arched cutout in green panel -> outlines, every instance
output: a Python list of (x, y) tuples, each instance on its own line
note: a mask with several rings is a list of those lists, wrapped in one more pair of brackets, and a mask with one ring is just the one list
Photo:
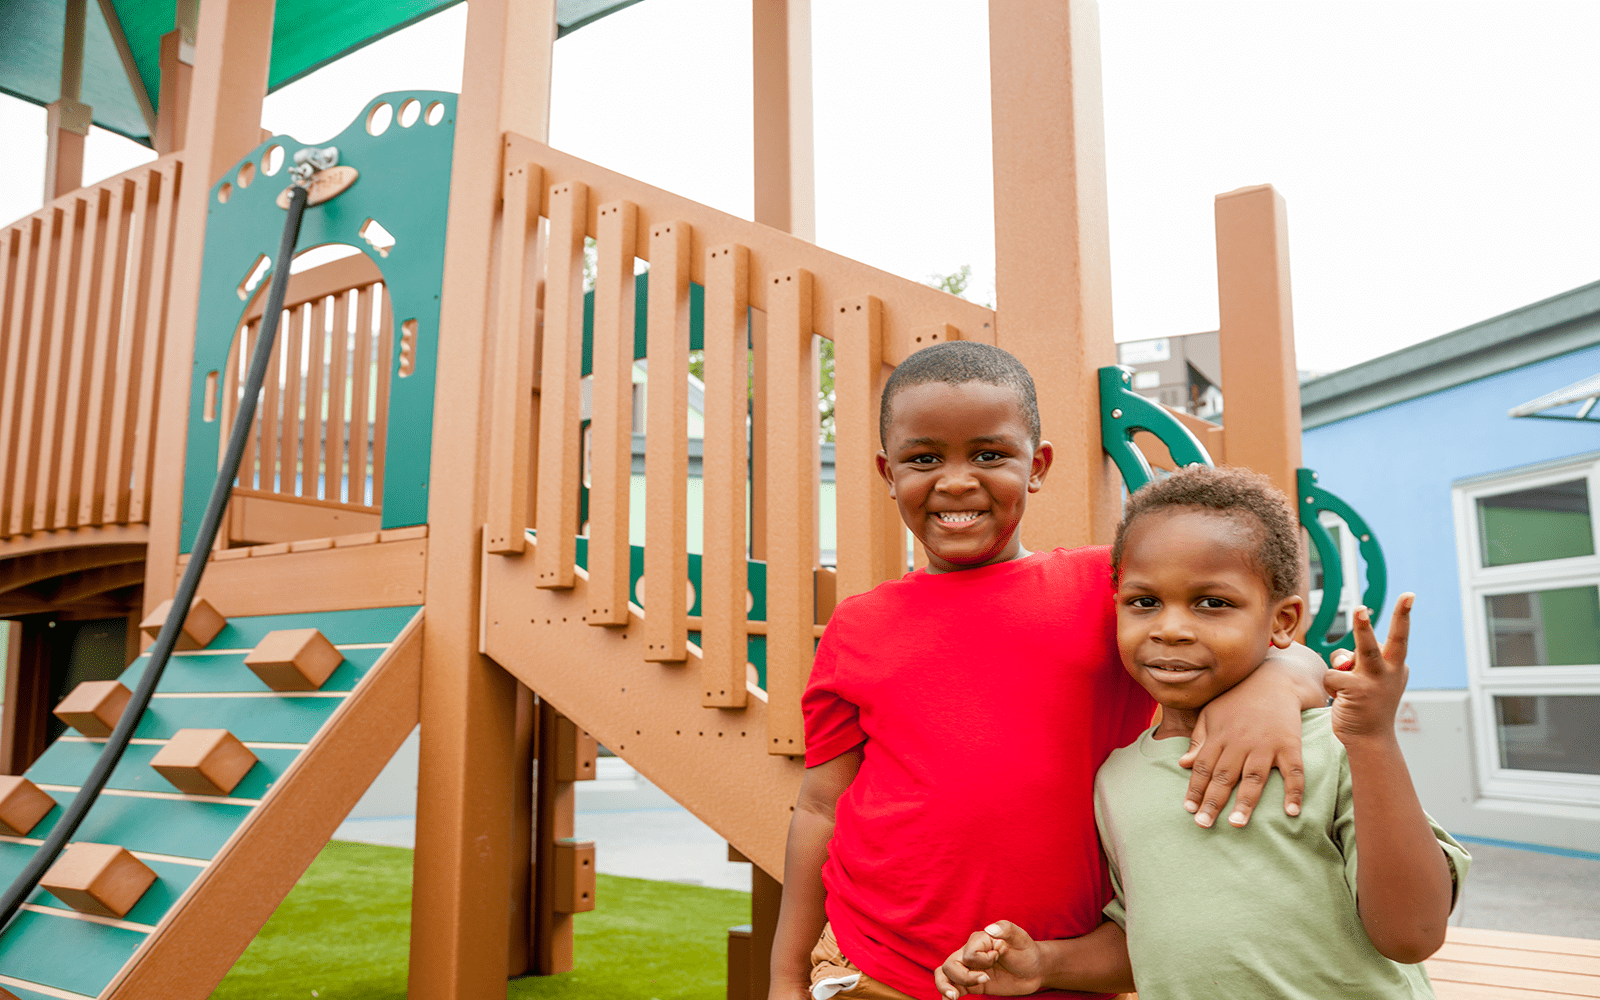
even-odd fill
[[(427, 517), (433, 403), (456, 97), (443, 91), (392, 92), (375, 97), (348, 128), (320, 146), (337, 146), (340, 165), (357, 169), (358, 180), (339, 196), (305, 211), (297, 252), (324, 244), (347, 243), (366, 253), (382, 273), (394, 327), (393, 354), (388, 360), (390, 381), (382, 521), (385, 528), (423, 524)], [(261, 144), (213, 186), (209, 193), (205, 250), (190, 394), (181, 549), (190, 551), (215, 476), (221, 423), (204, 419), (207, 374), (222, 371), (248, 303), (239, 296), (240, 283), (261, 256), (276, 254), (286, 214), (275, 202), (287, 184), (295, 152), (309, 144), (279, 135)], [(398, 377), (402, 324), (416, 322), (414, 367), (409, 377)], [(369, 219), (377, 221), (395, 240), (382, 256), (359, 233)], [(369, 134), (368, 121), (386, 103), (393, 118), (380, 135)], [(264, 157), (273, 146), (283, 147), (283, 165), (274, 176), (265, 173)], [(419, 112), (410, 126), (401, 125), (401, 110), (409, 99), (419, 102)], [(241, 185), (241, 170), (252, 179)], [(259, 280), (269, 282), (270, 269)]]

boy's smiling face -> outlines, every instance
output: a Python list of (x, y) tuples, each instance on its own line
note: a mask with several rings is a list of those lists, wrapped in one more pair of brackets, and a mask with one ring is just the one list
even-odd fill
[(1022, 553), (1019, 529), (1028, 494), (1039, 490), (1051, 463), (1052, 449), (1048, 442), (1033, 442), (1015, 389), (981, 382), (959, 383), (931, 382), (908, 386), (893, 395), (888, 433), (876, 462), (905, 523), (925, 548), (932, 573), (968, 569), (1017, 558)]
[(1191, 728), (1200, 709), (1252, 673), (1273, 645), (1286, 649), (1291, 644), (1304, 605), (1296, 594), (1274, 601), (1255, 554), (1260, 544), (1260, 529), (1250, 523), (1250, 515), (1234, 516), (1194, 507), (1173, 507), (1140, 515), (1129, 528), (1118, 573), (1117, 606), (1118, 645), (1126, 669), (1166, 710), (1161, 735), (1178, 733), (1185, 724)]

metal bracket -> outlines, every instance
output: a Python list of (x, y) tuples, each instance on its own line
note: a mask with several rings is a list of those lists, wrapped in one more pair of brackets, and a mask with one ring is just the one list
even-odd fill
[(1132, 442), (1133, 436), (1140, 431), (1151, 433), (1162, 441), (1179, 467), (1198, 464), (1214, 465), (1205, 447), (1185, 426), (1159, 405), (1131, 389), (1133, 370), (1120, 364), (1099, 368), (1099, 386), (1102, 446), (1116, 465), (1130, 494), (1151, 480), (1154, 474), (1145, 456)]
[(1336, 642), (1330, 643), (1325, 639), (1338, 609), (1339, 596), (1343, 589), (1343, 568), (1339, 552), (1331, 536), (1317, 516), (1322, 511), (1331, 512), (1342, 519), (1357, 539), (1360, 553), (1366, 565), (1366, 586), (1362, 596), (1362, 604), (1370, 609), (1374, 628), (1382, 612), (1387, 586), (1386, 562), (1381, 548), (1369, 525), (1349, 504), (1317, 484), (1317, 474), (1307, 467), (1297, 470), (1297, 505), (1300, 521), (1316, 549), (1323, 569), (1322, 602), (1305, 636), (1304, 644), (1326, 658), (1336, 649), (1354, 649), (1353, 630)]

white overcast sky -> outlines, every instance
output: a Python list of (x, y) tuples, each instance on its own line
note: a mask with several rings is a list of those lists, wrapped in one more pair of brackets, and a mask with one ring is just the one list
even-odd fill
[[(1116, 336), (1125, 340), (1212, 329), (1217, 325), (1212, 196), (1246, 185), (1273, 182), (1288, 201), (1299, 366), (1333, 371), (1600, 278), (1600, 4), (1572, 2), (1182, 3), (1102, 0), (1101, 16)], [(972, 265), (974, 299), (994, 301), (986, 4), (980, 0), (812, 0), (819, 244), (915, 280)], [(648, 0), (557, 43), (551, 143), (562, 149), (736, 214), (751, 214), (750, 0)], [(405, 88), (460, 89), (465, 8), (460, 5), (268, 97), (264, 125), (308, 142), (334, 136), (376, 93)], [(0, 174), (0, 218), (16, 218), (39, 205), (44, 111), (0, 96), (0, 131), (8, 146)], [(88, 153), (90, 179), (128, 168), (150, 153), (98, 130)]]

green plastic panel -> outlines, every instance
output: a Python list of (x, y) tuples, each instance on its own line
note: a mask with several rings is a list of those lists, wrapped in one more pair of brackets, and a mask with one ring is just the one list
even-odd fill
[(99, 843), (119, 844), (130, 850), (205, 860), (212, 859), (251, 811), (251, 806), (186, 800), (157, 799), (106, 794), (98, 798), (76, 834), (76, 839)]
[(58, 997), (37, 992), (14, 985), (5, 987), (20, 1000), (59, 1000)]
[(1301, 525), (1307, 532), (1317, 552), (1323, 571), (1323, 599), (1306, 635), (1305, 644), (1327, 659), (1335, 649), (1354, 649), (1354, 632), (1347, 633), (1336, 642), (1328, 642), (1327, 635), (1338, 610), (1338, 596), (1343, 588), (1343, 569), (1338, 548), (1317, 515), (1322, 511), (1329, 511), (1343, 520), (1356, 539), (1366, 570), (1362, 602), (1371, 612), (1374, 628), (1382, 615), (1387, 586), (1386, 560), (1375, 535), (1368, 524), (1348, 503), (1319, 485), (1317, 473), (1307, 468), (1297, 469), (1297, 503)]
[(1185, 426), (1159, 405), (1131, 389), (1132, 369), (1119, 365), (1099, 368), (1099, 395), (1103, 448), (1113, 460), (1122, 476), (1127, 490), (1131, 494), (1153, 478), (1153, 472), (1142, 452), (1133, 444), (1133, 436), (1141, 430), (1153, 434), (1167, 447), (1175, 463), (1180, 467), (1197, 464), (1214, 464), (1204, 446)]
[(314, 627), (319, 629), (329, 641), (336, 645), (392, 642), (416, 614), (420, 606), (396, 607), (233, 618), (206, 647), (210, 650), (251, 650), (271, 631)]
[[(638, 360), (647, 358), (648, 276), (646, 272), (635, 276), (634, 337), (633, 358)], [(702, 350), (704, 346), (704, 287), (691, 281), (689, 290), (690, 308), (690, 351)], [(594, 293), (591, 289), (584, 296), (584, 324), (580, 375), (586, 377), (592, 374), (594, 329)]]
[(143, 932), (31, 911), (21, 911), (0, 937), (0, 973), (41, 985), (95, 997), (122, 968), (148, 936)]
[[(34, 783), (79, 786), (85, 780), (102, 750), (104, 744), (58, 740), (26, 771)], [(178, 791), (151, 766), (151, 761), (163, 747), (152, 744), (133, 744), (128, 747), (107, 782), (107, 788), (123, 790), (172, 793)], [(299, 755), (295, 749), (260, 748), (251, 750), (259, 760), (228, 797), (246, 799), (261, 799)], [(65, 797), (66, 793), (51, 793)]]
[(218, 697), (214, 698), (153, 699), (135, 732), (137, 738), (169, 739), (182, 728), (225, 728), (243, 742), (307, 743), (343, 703), (343, 698), (297, 697), (265, 698)]
[[(244, 663), (245, 653), (173, 655), (156, 689), (158, 693), (257, 692), (270, 690)], [(352, 689), (385, 651), (382, 647), (344, 650), (345, 660), (328, 678), (320, 688), (324, 692), (347, 691)], [(141, 655), (118, 679), (129, 690), (134, 690), (149, 662), (149, 655)]]
[[(338, 147), (340, 164), (358, 169), (360, 176), (353, 186), (330, 201), (306, 210), (297, 251), (325, 244), (349, 244), (367, 254), (383, 273), (394, 330), (394, 354), (389, 359), (390, 389), (382, 520), (385, 529), (426, 522), (434, 388), (456, 96), (439, 91), (390, 92), (373, 99), (354, 123), (326, 144)], [(286, 215), (274, 201), (287, 184), (287, 170), (268, 177), (261, 165), (266, 150), (282, 145), (285, 165), (307, 144), (279, 135), (263, 143), (224, 175), (210, 191), (202, 280), (191, 383), (181, 547), (190, 551), (215, 477), (220, 445), (220, 421), (204, 421), (203, 404), (207, 374), (223, 368), (247, 304), (237, 291), (261, 255), (276, 255)], [(384, 102), (396, 110), (409, 98), (444, 105), (444, 119), (431, 127), (423, 114), (409, 129), (396, 121), (379, 136), (369, 135), (365, 124), (371, 111)], [(417, 321), (415, 368), (409, 377), (397, 375), (402, 323)], [(382, 256), (358, 234), (369, 218), (378, 221), (394, 238), (394, 245)], [(239, 171), (249, 164), (256, 179), (247, 187), (239, 185)], [(226, 203), (217, 199), (224, 184), (230, 189)]]

